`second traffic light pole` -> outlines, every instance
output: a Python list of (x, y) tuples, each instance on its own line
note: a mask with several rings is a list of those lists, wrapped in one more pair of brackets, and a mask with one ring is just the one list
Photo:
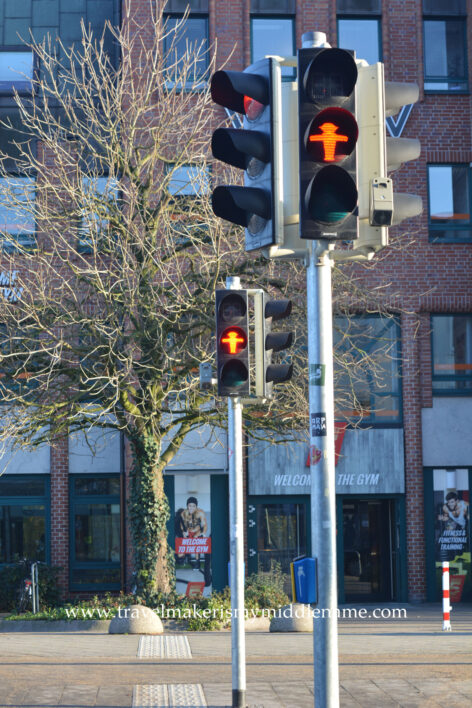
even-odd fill
[[(335, 491), (334, 416), (334, 389), (333, 382), (331, 261), (329, 257), (329, 242), (325, 240), (313, 240), (308, 251), (307, 288), (309, 406), (311, 490), (311, 525), (312, 555), (317, 558), (318, 578), (318, 611), (314, 616), (313, 634), (314, 644), (314, 701), (316, 708), (339, 708), (339, 684), (337, 618), (336, 522)], [(303, 35), (303, 47), (327, 46), (325, 33), (309, 32)]]
[[(240, 397), (228, 396), (228, 446), (230, 527), (230, 564), (232, 663), (232, 708), (242, 708), (246, 706), (246, 662), (244, 616), (244, 519), (243, 494), (242, 403)], [(240, 289), (240, 277), (228, 277), (225, 284), (228, 289)]]

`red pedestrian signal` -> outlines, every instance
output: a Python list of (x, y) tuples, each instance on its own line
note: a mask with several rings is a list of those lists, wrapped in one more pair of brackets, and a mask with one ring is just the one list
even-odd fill
[(334, 48), (305, 48), (298, 51), (298, 77), (300, 156), (299, 172), (300, 198), (300, 237), (310, 239), (320, 238), (349, 240), (357, 238), (357, 141), (359, 132), (356, 117), (355, 91), (358, 74), (353, 52)]
[(248, 294), (247, 290), (239, 290), (228, 289), (216, 291), (216, 347), (218, 396), (237, 396), (249, 394), (250, 382), (249, 353), (249, 345)]
[(245, 331), (239, 328), (232, 328), (224, 331), (220, 339), (220, 343), (223, 350), (230, 354), (238, 354), (246, 348), (247, 344), (247, 337)]

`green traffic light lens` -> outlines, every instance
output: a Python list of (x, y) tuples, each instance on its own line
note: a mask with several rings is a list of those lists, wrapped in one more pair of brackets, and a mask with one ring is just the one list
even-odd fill
[(317, 222), (328, 225), (339, 224), (353, 212), (357, 205), (357, 191), (355, 183), (347, 171), (339, 167), (330, 165), (318, 171), (310, 183), (306, 193), (306, 208), (312, 218)]
[(238, 360), (231, 360), (224, 365), (221, 371), (220, 380), (225, 387), (239, 387), (246, 383), (248, 379), (248, 370), (244, 363)]

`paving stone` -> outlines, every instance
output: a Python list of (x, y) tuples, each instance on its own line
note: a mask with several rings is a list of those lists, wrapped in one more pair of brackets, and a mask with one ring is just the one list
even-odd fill
[(79, 706), (96, 706), (96, 700), (98, 692), (98, 686), (84, 685), (65, 685), (60, 701), (56, 704), (59, 706)]
[(370, 680), (351, 679), (349, 680), (343, 680), (342, 684), (346, 691), (364, 708), (387, 708), (387, 706), (398, 707), (398, 702), (390, 697)]

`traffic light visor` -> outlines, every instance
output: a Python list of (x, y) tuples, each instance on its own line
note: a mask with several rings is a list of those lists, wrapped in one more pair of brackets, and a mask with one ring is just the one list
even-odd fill
[[(259, 114), (255, 115), (259, 109), (256, 104), (262, 105), (262, 110), (270, 101), (268, 80), (262, 76), (246, 72), (224, 71), (217, 71), (212, 75), (211, 82), (211, 96), (213, 101), (218, 104), (229, 109), (248, 116), (249, 119), (255, 120)], [(251, 115), (245, 111), (251, 112)]]
[(319, 113), (308, 126), (305, 138), (305, 145), (307, 153), (314, 161), (329, 163), (342, 161), (354, 150), (358, 135), (358, 127), (354, 116), (348, 111), (342, 108), (330, 107)]
[(303, 79), (303, 85), (307, 98), (314, 102), (330, 99), (340, 99), (349, 97), (353, 92), (357, 79), (357, 67), (353, 56), (345, 50), (334, 48), (329, 48), (318, 53), (307, 67)]

